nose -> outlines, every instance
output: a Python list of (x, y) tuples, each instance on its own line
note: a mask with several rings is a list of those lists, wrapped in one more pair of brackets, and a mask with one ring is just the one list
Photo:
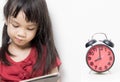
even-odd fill
[(17, 36), (20, 36), (18, 37), (24, 38), (26, 35), (25, 29), (19, 29), (17, 32)]

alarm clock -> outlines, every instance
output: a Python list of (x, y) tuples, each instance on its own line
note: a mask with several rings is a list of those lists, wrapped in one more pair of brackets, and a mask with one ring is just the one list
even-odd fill
[[(92, 37), (92, 41), (91, 39), (90, 41), (86, 43), (85, 47), (88, 48), (86, 47), (90, 47), (86, 55), (86, 61), (89, 68), (94, 71), (100, 73), (105, 72), (109, 70), (111, 70), (109, 69), (113, 66), (115, 59), (114, 53), (112, 49), (110, 48), (114, 47), (114, 45), (111, 41), (107, 39), (107, 37), (105, 33), (95, 33)], [(105, 36), (105, 39), (103, 40), (98, 40), (102, 43), (94, 44), (98, 41), (94, 39), (93, 38), (96, 34), (101, 34)]]

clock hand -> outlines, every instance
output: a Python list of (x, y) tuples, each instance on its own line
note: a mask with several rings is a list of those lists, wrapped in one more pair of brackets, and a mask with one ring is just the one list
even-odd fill
[(100, 48), (99, 46), (99, 57), (101, 60), (101, 55)]
[(100, 58), (98, 58), (94, 61), (96, 62), (102, 59)]
[(101, 56), (100, 46), (99, 49), (99, 56), (95, 61), (95, 62), (101, 60), (102, 59)]

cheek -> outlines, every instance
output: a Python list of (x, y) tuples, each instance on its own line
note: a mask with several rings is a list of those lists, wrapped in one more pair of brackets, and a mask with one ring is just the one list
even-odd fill
[(30, 41), (31, 40), (35, 37), (36, 33), (37, 32), (29, 32), (31, 33), (27, 33), (27, 37)]
[(8, 26), (7, 29), (8, 36), (14, 35), (15, 31), (13, 29), (12, 30), (10, 26)]

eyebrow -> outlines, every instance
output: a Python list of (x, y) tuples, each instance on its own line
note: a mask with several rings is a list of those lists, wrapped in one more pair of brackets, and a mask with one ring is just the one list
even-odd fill
[(19, 24), (17, 21), (12, 18), (10, 18), (9, 21), (9, 22), (13, 23), (11, 22), (14, 22), (18, 24)]
[[(13, 18), (9, 19), (13, 21), (11, 22), (14, 22), (18, 24), (19, 25), (21, 24), (18, 22)], [(37, 24), (33, 23), (28, 25), (26, 26), (37, 26)]]

